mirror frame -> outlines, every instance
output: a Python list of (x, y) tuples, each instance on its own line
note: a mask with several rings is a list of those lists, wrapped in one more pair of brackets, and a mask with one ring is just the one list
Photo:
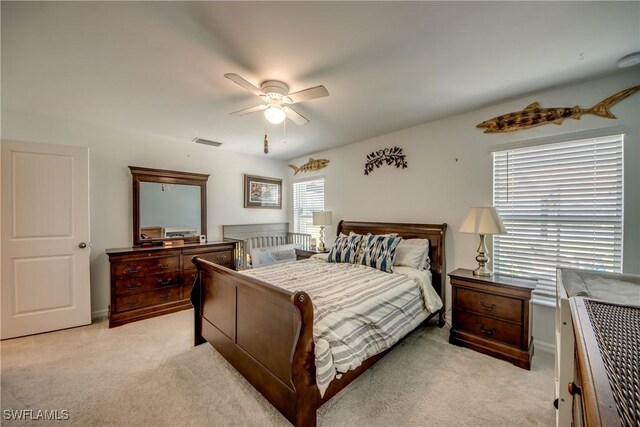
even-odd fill
[(185, 172), (129, 166), (132, 175), (133, 225), (133, 246), (138, 247), (144, 244), (157, 244), (164, 241), (179, 240), (183, 240), (186, 242), (199, 242), (199, 236), (191, 237), (162, 238), (148, 239), (141, 239), (140, 234), (140, 182), (154, 182), (168, 184), (192, 185), (200, 187), (200, 198), (201, 214), (200, 235), (207, 235), (207, 208), (206, 199), (208, 174), (204, 174)]

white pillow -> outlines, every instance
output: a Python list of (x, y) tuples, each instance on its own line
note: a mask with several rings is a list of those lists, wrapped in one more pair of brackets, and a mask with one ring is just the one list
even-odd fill
[(421, 270), (429, 267), (429, 241), (426, 239), (403, 239), (398, 245), (396, 249), (396, 258), (394, 262), (394, 266), (405, 266), (414, 268)]

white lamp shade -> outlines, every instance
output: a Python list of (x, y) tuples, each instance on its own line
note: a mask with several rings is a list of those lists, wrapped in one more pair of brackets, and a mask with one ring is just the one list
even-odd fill
[(459, 231), (461, 232), (487, 235), (496, 234), (504, 234), (506, 231), (496, 210), (492, 207), (471, 207)]
[(319, 212), (313, 212), (313, 226), (326, 225), (324, 226), (333, 224), (332, 223), (332, 212), (330, 211), (321, 211)]
[(264, 112), (265, 117), (269, 122), (273, 124), (277, 124), (281, 123), (285, 120), (286, 114), (284, 110), (278, 106), (269, 106)]

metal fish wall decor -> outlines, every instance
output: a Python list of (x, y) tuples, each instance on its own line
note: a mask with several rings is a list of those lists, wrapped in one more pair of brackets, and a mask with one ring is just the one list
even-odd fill
[(640, 90), (640, 84), (617, 93), (607, 98), (590, 108), (584, 109), (577, 106), (570, 108), (542, 108), (537, 101), (529, 105), (523, 110), (502, 115), (483, 122), (477, 125), (477, 128), (484, 129), (484, 133), (494, 133), (515, 131), (549, 123), (553, 123), (560, 125), (565, 119), (570, 118), (579, 120), (583, 114), (590, 114), (605, 118), (613, 119), (617, 118), (609, 111), (609, 108), (627, 97), (632, 95)]
[(306, 172), (318, 170), (326, 167), (330, 161), (326, 159), (317, 159), (309, 158), (309, 161), (303, 165), (299, 167), (292, 165), (287, 165), (295, 171), (293, 175), (297, 175), (300, 172)]

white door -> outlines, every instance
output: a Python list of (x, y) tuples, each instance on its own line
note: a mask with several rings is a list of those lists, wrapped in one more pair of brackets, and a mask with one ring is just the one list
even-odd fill
[(89, 264), (90, 260), (89, 237), (89, 199), (88, 148), (22, 142), (2, 141), (1, 156), (2, 179), (1, 192), (1, 325), (0, 338), (4, 339), (72, 327), (91, 323)]

